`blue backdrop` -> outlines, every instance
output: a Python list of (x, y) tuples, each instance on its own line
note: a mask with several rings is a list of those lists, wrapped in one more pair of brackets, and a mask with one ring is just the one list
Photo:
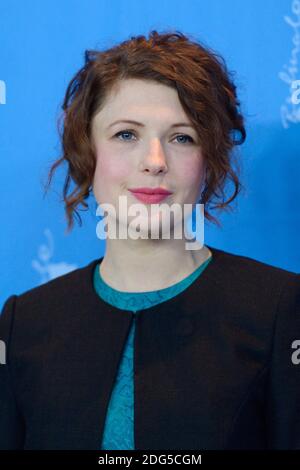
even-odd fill
[[(59, 142), (56, 123), (66, 86), (76, 70), (82, 66), (84, 49), (108, 47), (135, 34), (146, 34), (152, 29), (162, 30), (175, 29), (193, 35), (223, 55), (230, 70), (236, 71), (236, 82), (245, 115), (248, 137), (241, 150), (243, 165), (243, 182), (247, 189), (234, 204), (234, 212), (222, 215), (222, 229), (205, 224), (205, 243), (231, 252), (248, 256), (296, 272), (300, 271), (299, 235), (300, 231), (300, 105), (291, 104), (291, 80), (300, 79), (300, 0), (271, 0), (246, 2), (241, 0), (125, 0), (66, 0), (28, 1), (8, 0), (0, 3), (0, 147), (1, 201), (1, 277), (0, 305), (12, 293), (18, 294), (68, 271), (87, 264), (90, 260), (103, 255), (105, 246), (95, 235), (96, 218), (92, 199), (90, 212), (82, 212), (83, 227), (76, 226), (71, 234), (66, 235), (64, 209), (57, 194), (53, 191), (43, 200), (43, 184), (50, 162), (59, 156)], [(55, 177), (53, 189), (60, 193), (64, 175), (62, 171)]]

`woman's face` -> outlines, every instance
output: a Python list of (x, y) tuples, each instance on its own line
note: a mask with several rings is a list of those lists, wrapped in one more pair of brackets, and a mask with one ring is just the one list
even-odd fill
[[(119, 87), (108, 96), (104, 106), (94, 117), (92, 124), (92, 138), (96, 153), (97, 160), (93, 183), (93, 191), (98, 204), (109, 203), (116, 209), (118, 221), (122, 222), (124, 214), (118, 214), (119, 196), (126, 196), (128, 211), (131, 204), (141, 204), (149, 208), (151, 204), (139, 201), (128, 189), (146, 187), (154, 188), (161, 187), (173, 193), (160, 203), (171, 205), (176, 202), (183, 208), (185, 203), (194, 204), (199, 200), (205, 169), (199, 139), (196, 132), (182, 107), (176, 90), (157, 82), (134, 79), (127, 79), (120, 82)], [(129, 123), (128, 120), (133, 120), (140, 124)], [(175, 126), (178, 122), (183, 124)]]

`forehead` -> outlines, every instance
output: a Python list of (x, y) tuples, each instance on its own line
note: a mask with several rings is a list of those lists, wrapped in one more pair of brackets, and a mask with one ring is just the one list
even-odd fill
[(127, 79), (119, 82), (108, 94), (100, 111), (93, 117), (98, 124), (109, 124), (114, 119), (125, 118), (139, 120), (146, 123), (148, 117), (158, 118), (166, 120), (171, 120), (180, 118), (189, 120), (180, 102), (176, 89), (157, 82), (138, 79)]

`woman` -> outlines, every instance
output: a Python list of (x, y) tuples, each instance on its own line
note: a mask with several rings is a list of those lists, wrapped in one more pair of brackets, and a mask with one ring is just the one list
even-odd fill
[[(106, 204), (115, 211), (108, 212), (108, 228), (127, 229), (126, 238), (107, 236), (105, 255), (83, 267), (19, 295), (11, 295), (5, 303), (0, 320), (0, 336), (7, 346), (7, 361), (0, 369), (0, 448), (8, 449), (300, 449), (300, 370), (297, 345), (300, 338), (300, 275), (244, 256), (239, 256), (202, 244), (195, 249), (186, 249), (186, 232), (179, 239), (171, 236), (186, 219), (181, 213), (172, 219), (170, 237), (162, 237), (165, 218), (162, 212), (153, 213), (149, 210), (156, 204), (203, 207), (205, 219), (220, 224), (208, 210), (214, 197), (217, 202), (214, 208), (226, 210), (242, 188), (234, 164), (234, 148), (245, 141), (246, 134), (235, 86), (222, 59), (211, 50), (179, 33), (158, 33), (153, 30), (148, 38), (138, 36), (104, 51), (87, 51), (85, 64), (69, 84), (63, 105), (62, 157), (50, 168), (49, 183), (55, 169), (64, 161), (69, 166), (63, 192), (69, 230), (78, 205), (85, 206), (92, 189), (99, 205)], [(134, 204), (144, 211), (139, 221), (139, 233), (132, 225)], [(226, 200), (225, 183), (233, 182), (234, 193)], [(126, 211), (119, 209), (121, 196), (127, 203)], [(68, 194), (71, 180), (77, 186)]]

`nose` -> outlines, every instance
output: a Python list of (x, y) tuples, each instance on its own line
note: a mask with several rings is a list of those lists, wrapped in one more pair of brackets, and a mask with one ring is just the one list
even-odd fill
[(167, 171), (167, 166), (166, 157), (163, 148), (159, 139), (153, 139), (150, 144), (150, 148), (148, 152), (147, 152), (142, 160), (141, 164), (141, 171), (148, 171), (154, 174)]

